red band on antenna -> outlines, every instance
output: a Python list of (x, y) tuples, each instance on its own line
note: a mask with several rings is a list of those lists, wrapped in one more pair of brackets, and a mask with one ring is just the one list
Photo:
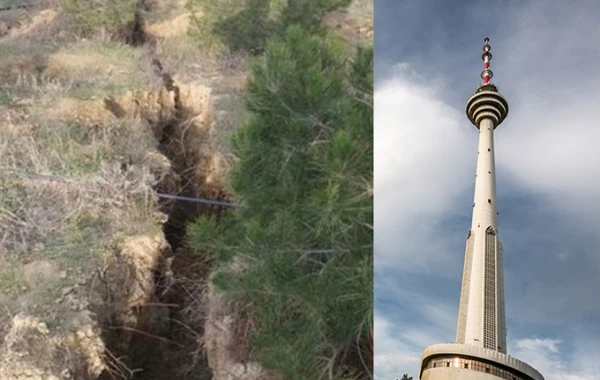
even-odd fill
[(491, 47), (489, 44), (489, 38), (485, 36), (483, 48), (484, 52), (482, 55), (482, 59), (484, 62), (484, 68), (481, 74), (481, 77), (483, 81), (483, 84), (488, 84), (490, 80), (493, 75), (493, 73), (490, 68), (490, 64), (489, 62), (492, 58), (492, 54), (490, 53)]

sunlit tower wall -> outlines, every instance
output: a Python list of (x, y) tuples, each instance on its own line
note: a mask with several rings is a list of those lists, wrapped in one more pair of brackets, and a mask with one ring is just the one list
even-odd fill
[(499, 239), (497, 218), (494, 131), (505, 120), (509, 110), (508, 103), (491, 81), (493, 74), (490, 67), (491, 56), (489, 38), (485, 37), (482, 58), (485, 67), (481, 73), (482, 83), (467, 102), (466, 112), (469, 119), (479, 132), (479, 136), (473, 208), (471, 227), (467, 234), (466, 246), (456, 339), (456, 344), (436, 344), (425, 349), (422, 356), (420, 372), (420, 380), (447, 380), (454, 379), (469, 380), (473, 379), (544, 380), (543, 376), (531, 366), (507, 354), (502, 245)]

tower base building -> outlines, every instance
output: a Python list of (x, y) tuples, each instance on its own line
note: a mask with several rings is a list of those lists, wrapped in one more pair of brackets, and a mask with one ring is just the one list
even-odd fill
[(511, 356), (497, 351), (475, 346), (463, 344), (436, 344), (425, 349), (422, 355), (419, 377), (422, 380), (496, 380), (500, 379), (509, 380), (544, 380), (543, 376), (531, 366)]

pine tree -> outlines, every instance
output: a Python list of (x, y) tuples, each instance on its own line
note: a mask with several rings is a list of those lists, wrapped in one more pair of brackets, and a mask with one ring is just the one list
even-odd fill
[[(256, 328), (250, 340), (256, 357), (265, 366), (280, 374), (287, 380), (344, 379), (372, 379), (371, 339), (373, 306), (372, 251), (372, 190), (373, 156), (372, 111), (373, 48), (360, 48), (349, 53), (347, 45), (333, 38), (316, 36), (293, 26), (280, 39), (269, 41), (264, 57), (253, 65), (246, 103), (252, 119), (234, 136), (233, 145), (237, 163), (230, 173), (231, 193), (241, 209), (230, 213), (217, 225), (208, 218), (198, 220), (190, 229), (191, 245), (200, 252), (213, 254), (220, 269), (214, 273), (213, 283), (233, 299), (248, 306), (244, 309)], [(243, 260), (243, 272), (229, 270), (226, 264), (235, 258)]]

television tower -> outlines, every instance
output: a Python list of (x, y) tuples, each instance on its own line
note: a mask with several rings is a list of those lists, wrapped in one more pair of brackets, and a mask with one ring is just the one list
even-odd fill
[(456, 343), (450, 344), (436, 344), (425, 349), (422, 356), (419, 379), (424, 380), (452, 379), (467, 380), (473, 379), (544, 380), (543, 376), (531, 366), (506, 354), (506, 328), (502, 247), (498, 235), (494, 149), (493, 132), (505, 119), (509, 110), (507, 102), (491, 81), (493, 74), (490, 67), (491, 56), (489, 38), (485, 37), (482, 58), (484, 65), (481, 73), (482, 83), (467, 102), (466, 111), (469, 120), (479, 131), (479, 137), (475, 184), (475, 190), (471, 229), (468, 231), (459, 309)]

